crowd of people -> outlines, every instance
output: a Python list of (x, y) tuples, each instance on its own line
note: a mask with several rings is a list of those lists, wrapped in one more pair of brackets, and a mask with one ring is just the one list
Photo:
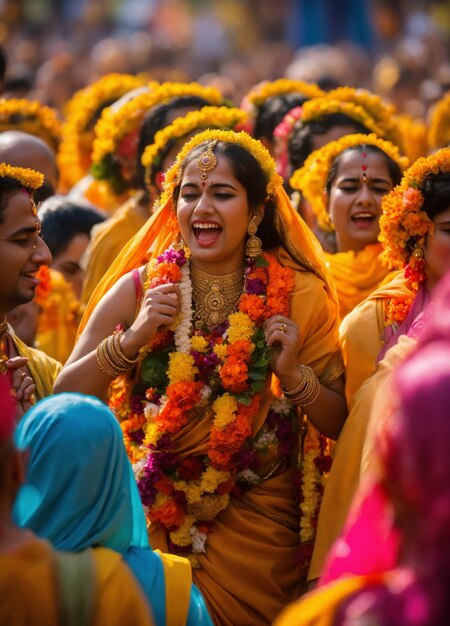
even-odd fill
[(448, 613), (450, 520), (447, 458), (450, 367), (450, 96), (441, 93), (427, 119), (417, 120), (370, 90), (285, 77), (256, 83), (236, 102), (217, 82), (157, 81), (143, 73), (107, 73), (76, 92), (60, 110), (28, 97), (0, 99), (0, 453), (0, 624), (117, 623), (165, 626), (379, 625), (434, 626), (444, 624)]

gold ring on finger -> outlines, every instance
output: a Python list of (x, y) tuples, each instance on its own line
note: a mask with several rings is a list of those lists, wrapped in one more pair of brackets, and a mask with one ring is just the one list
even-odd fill
[(280, 326), (280, 332), (285, 333), (287, 327), (285, 323), (282, 323)]

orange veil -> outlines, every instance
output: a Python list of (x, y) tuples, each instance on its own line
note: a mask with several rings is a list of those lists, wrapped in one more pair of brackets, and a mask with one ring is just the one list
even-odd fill
[(165, 190), (161, 197), (161, 206), (126, 245), (96, 288), (86, 308), (79, 330), (81, 332), (99, 301), (124, 274), (143, 265), (147, 261), (156, 258), (176, 240), (180, 233), (172, 198), (173, 191), (179, 180), (180, 167), (187, 155), (199, 144), (216, 140), (237, 143), (250, 152), (258, 161), (269, 181), (266, 191), (274, 198), (276, 207), (275, 220), (275, 227), (292, 259), (292, 267), (299, 270), (303, 269), (315, 273), (323, 282), (331, 300), (335, 305), (337, 317), (337, 298), (332, 278), (327, 266), (321, 246), (313, 233), (292, 206), (282, 184), (282, 179), (276, 172), (275, 164), (272, 157), (263, 145), (243, 131), (239, 132), (215, 129), (204, 131), (194, 136), (187, 142), (178, 155), (175, 164), (167, 171), (165, 179)]

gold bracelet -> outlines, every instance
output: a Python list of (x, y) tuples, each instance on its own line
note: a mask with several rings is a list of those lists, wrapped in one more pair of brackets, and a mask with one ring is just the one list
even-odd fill
[(118, 331), (114, 333), (115, 341), (115, 346), (117, 353), (118, 357), (120, 357), (121, 361), (127, 364), (131, 367), (135, 365), (139, 358), (139, 350), (134, 357), (130, 358), (126, 356), (122, 347), (121, 342), (122, 338), (124, 334), (124, 331)]
[(303, 406), (307, 406), (316, 401), (319, 395), (321, 386), (319, 381), (314, 371), (310, 366), (300, 365), (299, 369), (302, 373), (302, 381), (298, 386), (291, 390), (286, 390), (282, 385), (282, 390), (285, 396), (291, 403)]
[(99, 344), (96, 350), (96, 356), (98, 364), (101, 370), (113, 378), (115, 378), (120, 374), (129, 370), (133, 366), (129, 364), (131, 363), (124, 361), (128, 358), (117, 348), (117, 341), (120, 341), (120, 335), (117, 339), (114, 335), (110, 335)]
[(112, 340), (108, 343), (107, 347), (113, 362), (124, 371), (131, 369), (135, 364), (139, 357), (139, 352), (133, 359), (129, 359), (125, 354), (121, 346), (121, 338), (124, 332), (120, 332), (112, 334)]

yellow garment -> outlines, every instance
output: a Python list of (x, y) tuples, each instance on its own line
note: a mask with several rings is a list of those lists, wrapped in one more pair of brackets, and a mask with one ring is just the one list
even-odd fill
[[(0, 624), (19, 626), (59, 626), (57, 583), (53, 548), (47, 541), (33, 539), (14, 551), (0, 553)], [(96, 573), (96, 589), (93, 621), (92, 626), (124, 626), (149, 626), (153, 624), (146, 602), (131, 573), (121, 560), (121, 556), (106, 548), (97, 548), (93, 551)]]
[(351, 251), (334, 253), (336, 254), (324, 253), (336, 286), (339, 304), (339, 317), (340, 321), (382, 283), (389, 271), (381, 263), (378, 257), (383, 247), (378, 243), (367, 245), (363, 250), (357, 252)]
[(91, 296), (94, 290), (122, 249), (147, 221), (148, 217), (138, 205), (136, 198), (132, 198), (117, 210), (112, 217), (93, 228), (90, 245), (86, 275), (83, 286), (82, 303), (86, 304)]
[(75, 342), (79, 319), (79, 304), (71, 285), (60, 272), (50, 268), (50, 278), (49, 293), (40, 304), (41, 310), (39, 316), (36, 337), (36, 347), (51, 357), (63, 364), (68, 359)]
[(52, 395), (54, 382), (62, 368), (61, 363), (50, 357), (42, 351), (28, 346), (17, 337), (9, 325), (9, 334), (19, 355), (28, 358), (27, 366), (34, 381), (36, 386), (36, 390), (35, 394), (37, 401), (47, 396)]
[(328, 553), (344, 526), (354, 496), (360, 484), (362, 475), (367, 473), (371, 462), (372, 441), (368, 432), (369, 422), (378, 422), (381, 418), (380, 412), (386, 412), (386, 404), (382, 399), (390, 396), (389, 387), (391, 376), (417, 342), (414, 338), (402, 334), (396, 344), (388, 351), (375, 372), (360, 388), (353, 397), (353, 404), (335, 447), (333, 464), (326, 484), (318, 521), (316, 539), (308, 577), (310, 581), (319, 578)]
[(161, 559), (164, 572), (165, 588), (166, 600), (165, 604), (166, 614), (166, 622), (167, 626), (185, 626), (187, 619), (191, 594), (192, 578), (192, 574), (190, 562), (185, 558), (170, 554), (160, 552), (159, 550), (155, 550)]
[(110, 214), (119, 208), (129, 197), (131, 193), (125, 193), (119, 196), (113, 194), (110, 190), (109, 184), (105, 181), (99, 181), (94, 179), (92, 175), (88, 174), (74, 185), (70, 191), (68, 196), (77, 197), (83, 199), (94, 205), (98, 208)]
[(347, 600), (350, 596), (366, 588), (378, 585), (383, 584), (386, 575), (380, 574), (371, 575), (348, 577), (318, 589), (305, 596), (302, 600), (285, 609), (272, 626), (332, 626), (337, 612), (343, 601)]
[[(207, 603), (213, 621), (219, 626), (234, 626), (238, 624), (269, 625), (282, 609), (300, 595), (302, 578), (298, 555), (299, 548), (298, 523), (299, 514), (292, 465), (284, 461), (269, 478), (248, 491), (241, 497), (232, 497), (227, 508), (219, 514), (209, 535), (205, 554), (198, 557), (202, 568), (193, 571), (194, 582), (200, 589)], [(290, 306), (290, 316), (299, 326), (299, 362), (312, 366), (322, 382), (328, 384), (335, 380), (343, 371), (337, 340), (335, 310), (320, 279), (314, 274), (305, 270), (297, 270)], [(182, 457), (206, 453), (212, 416), (206, 408), (205, 414), (183, 428), (174, 439), (173, 452)], [(263, 425), (273, 398), (269, 383), (262, 397), (260, 410), (254, 419), (253, 434), (257, 433)], [(150, 526), (150, 543), (164, 552), (169, 550), (164, 530), (157, 523)], [(285, 265), (294, 265), (284, 251), (279, 251), (277, 257)], [(268, 468), (278, 462), (273, 452), (264, 460)]]
[(384, 344), (385, 318), (384, 304), (387, 299), (402, 296), (414, 297), (415, 293), (407, 285), (402, 270), (388, 283), (375, 290), (343, 320), (340, 329), (341, 346), (346, 370), (346, 393), (347, 405), (351, 407), (352, 397), (364, 381), (372, 375), (376, 368), (376, 359)]

